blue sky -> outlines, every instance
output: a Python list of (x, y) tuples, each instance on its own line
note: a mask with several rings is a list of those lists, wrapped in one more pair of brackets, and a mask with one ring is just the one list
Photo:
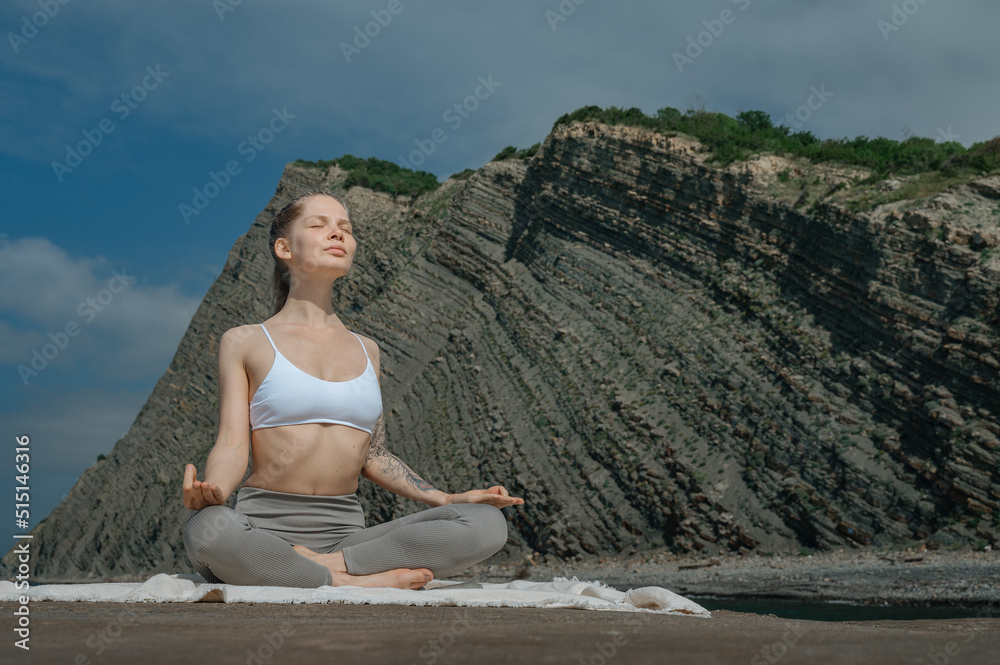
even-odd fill
[[(24, 433), (31, 437), (32, 527), (48, 514), (88, 466), (126, 432), (173, 355), (194, 310), (224, 265), (229, 250), (272, 196), (285, 164), (298, 158), (327, 160), (347, 153), (401, 162), (440, 129), (432, 154), (416, 154), (420, 167), (441, 177), (482, 165), (508, 144), (525, 147), (544, 139), (558, 116), (587, 104), (687, 109), (697, 95), (711, 111), (765, 110), (778, 122), (790, 115), (819, 137), (922, 135), (969, 144), (999, 135), (996, 26), (1000, 24), (1000, 5), (986, 0), (846, 0), (842, 2), (519, 0), (499, 2), (388, 0), (365, 2), (190, 0), (132, 2), (101, 0), (7, 0), (0, 8), (0, 181), (5, 218), (0, 224), (0, 355), (3, 365), (0, 423), (8, 444)], [(480, 97), (460, 117), (453, 108), (478, 91)], [(204, 209), (184, 216), (181, 205)]]

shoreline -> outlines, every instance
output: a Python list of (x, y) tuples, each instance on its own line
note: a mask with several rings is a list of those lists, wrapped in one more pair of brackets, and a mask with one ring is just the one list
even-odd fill
[(532, 581), (550, 581), (553, 576), (597, 580), (621, 590), (646, 586), (659, 586), (689, 598), (755, 599), (819, 602), (846, 602), (861, 605), (904, 606), (956, 606), (973, 607), (1000, 606), (1000, 553), (991, 551), (971, 552), (945, 552), (911, 549), (898, 551), (838, 551), (807, 555), (723, 555), (693, 558), (663, 553), (651, 555), (607, 557), (591, 561), (567, 562), (538, 561), (523, 563), (483, 564), (453, 578), (494, 582), (526, 579)]

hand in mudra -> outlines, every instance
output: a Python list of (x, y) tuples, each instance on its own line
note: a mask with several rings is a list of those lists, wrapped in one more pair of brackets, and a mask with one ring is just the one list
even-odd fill
[(183, 486), (183, 499), (185, 507), (194, 510), (199, 510), (210, 505), (223, 505), (226, 499), (221, 488), (217, 485), (197, 480), (197, 473), (194, 465), (187, 465), (185, 472)]
[(484, 490), (472, 490), (459, 494), (451, 494), (448, 499), (448, 503), (452, 504), (459, 503), (485, 503), (500, 508), (512, 505), (520, 505), (524, 503), (523, 499), (516, 497), (510, 496), (507, 490), (501, 486), (494, 486)]

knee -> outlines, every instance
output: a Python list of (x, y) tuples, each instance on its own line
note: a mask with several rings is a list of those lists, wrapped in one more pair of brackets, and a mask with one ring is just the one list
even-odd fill
[(213, 548), (227, 532), (237, 525), (238, 517), (234, 510), (222, 505), (215, 505), (203, 508), (189, 518), (183, 529), (183, 539), (186, 548), (191, 555), (196, 556), (200, 553)]
[(485, 549), (489, 550), (491, 555), (504, 547), (508, 538), (508, 530), (506, 516), (499, 508), (486, 504), (474, 504), (478, 509), (475, 519)]

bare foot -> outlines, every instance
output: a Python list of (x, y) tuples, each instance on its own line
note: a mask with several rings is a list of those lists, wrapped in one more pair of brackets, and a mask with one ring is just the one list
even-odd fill
[(425, 568), (414, 569), (400, 568), (369, 575), (352, 575), (346, 572), (346, 565), (341, 551), (325, 554), (318, 553), (300, 545), (292, 545), (295, 551), (305, 557), (328, 568), (332, 574), (332, 586), (386, 587), (415, 590), (422, 588), (425, 584), (433, 579), (433, 572)]

